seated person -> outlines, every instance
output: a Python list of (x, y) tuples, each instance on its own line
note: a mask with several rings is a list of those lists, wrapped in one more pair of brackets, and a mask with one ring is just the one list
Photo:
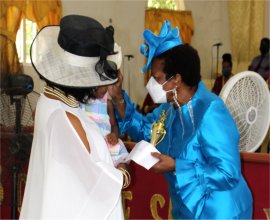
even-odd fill
[(269, 53), (269, 38), (263, 38), (261, 41), (259, 50), (260, 48), (261, 55), (255, 57), (252, 61), (252, 62), (248, 68), (250, 70), (258, 73), (263, 77), (265, 81), (269, 80), (269, 66), (270, 62)]
[(212, 92), (216, 94), (216, 95), (220, 95), (219, 94), (224, 85), (233, 74), (232, 73), (232, 61), (231, 54), (227, 53), (224, 53), (222, 57), (223, 61), (222, 62), (222, 75), (219, 75), (216, 79), (214, 85), (212, 89)]

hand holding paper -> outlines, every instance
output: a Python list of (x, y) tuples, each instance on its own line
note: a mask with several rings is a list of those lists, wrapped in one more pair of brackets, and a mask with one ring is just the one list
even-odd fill
[(148, 170), (155, 164), (159, 161), (159, 159), (152, 156), (151, 153), (154, 152), (159, 152), (153, 145), (143, 140), (139, 142), (138, 142), (129, 154), (129, 156), (127, 156), (126, 161), (132, 160), (138, 164), (144, 167)]
[(158, 121), (153, 123), (151, 129), (151, 143), (147, 142), (143, 140), (136, 144), (135, 146), (130, 153), (126, 160), (127, 163), (130, 160), (132, 160), (138, 164), (144, 167), (148, 170), (153, 166), (159, 161), (159, 159), (151, 155), (152, 152), (159, 152), (156, 148), (155, 146), (161, 142), (164, 138), (166, 134), (166, 131), (164, 127), (164, 120), (165, 122), (167, 116), (163, 110)]

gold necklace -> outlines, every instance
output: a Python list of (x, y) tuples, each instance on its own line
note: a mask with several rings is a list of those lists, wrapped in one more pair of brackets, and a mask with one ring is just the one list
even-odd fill
[(79, 103), (76, 99), (76, 98), (70, 95), (66, 96), (63, 91), (60, 90), (60, 89), (49, 87), (51, 86), (45, 86), (44, 89), (44, 94), (48, 94), (53, 96), (57, 98), (67, 105), (73, 108), (77, 108), (79, 107)]

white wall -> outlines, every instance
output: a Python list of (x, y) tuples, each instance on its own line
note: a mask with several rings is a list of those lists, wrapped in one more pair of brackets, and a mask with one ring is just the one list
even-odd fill
[(270, 38), (270, 26), (269, 22), (270, 18), (270, 1), (268, 0), (266, 0), (265, 15), (265, 37), (266, 37)]
[[(140, 71), (141, 68), (144, 64), (144, 58), (139, 51), (140, 46), (143, 41), (142, 34), (144, 27), (144, 14), (147, 4), (147, 0), (112, 0), (108, 1), (100, 0), (83, 0), (79, 1), (63, 0), (63, 15), (74, 14), (86, 15), (94, 18), (105, 26), (112, 24), (115, 29), (115, 38), (117, 43), (122, 46), (122, 51), (124, 55), (131, 54), (135, 56), (129, 62), (126, 57), (123, 59), (122, 68), (124, 75), (124, 86), (128, 91), (128, 80), (129, 76), (130, 91), (132, 100), (140, 104), (146, 95), (146, 91), (143, 80), (143, 76)], [(227, 1), (213, 0), (209, 1), (199, 0), (185, 0), (186, 10), (191, 10), (193, 17), (195, 30), (191, 43), (198, 51), (201, 58), (201, 71), (203, 79), (209, 88), (211, 87), (211, 73), (216, 72), (217, 49), (211, 45), (222, 41), (222, 45), (219, 49), (219, 61), (223, 53), (231, 53), (228, 12)], [(26, 67), (25, 72), (34, 75), (35, 90), (40, 91), (43, 85), (31, 68)], [(270, 3), (267, 1), (266, 13), (265, 36), (269, 38), (269, 11)]]
[[(201, 72), (203, 79), (208, 85), (208, 87), (212, 87), (208, 79), (215, 77), (216, 67), (221, 67), (220, 63), (220, 59), (223, 53), (231, 53), (230, 45), (229, 24), (228, 12), (227, 1), (207, 1), (197, 0), (195, 1), (185, 1), (186, 10), (191, 10), (193, 15), (194, 27), (195, 30), (192, 38), (191, 45), (197, 49), (201, 59)], [(223, 43), (219, 48), (212, 46), (217, 43)], [(217, 61), (217, 54), (219, 59)]]

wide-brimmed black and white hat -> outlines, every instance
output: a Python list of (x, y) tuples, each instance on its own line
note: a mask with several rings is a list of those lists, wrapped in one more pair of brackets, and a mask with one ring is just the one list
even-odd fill
[(105, 28), (97, 21), (89, 17), (77, 15), (69, 15), (62, 18), (59, 26), (47, 26), (40, 30), (32, 43), (30, 53), (32, 64), (36, 71), (43, 77), (49, 81), (62, 86), (71, 87), (79, 87), (83, 88), (114, 84), (118, 81), (117, 72), (121, 65), (122, 57), (121, 49), (114, 41), (112, 28)]

